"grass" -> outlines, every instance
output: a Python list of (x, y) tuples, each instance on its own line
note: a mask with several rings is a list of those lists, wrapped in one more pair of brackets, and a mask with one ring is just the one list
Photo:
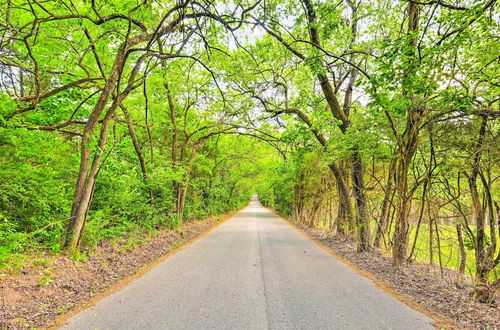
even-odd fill
[[(455, 225), (440, 224), (438, 226), (440, 242), (440, 250), (442, 267), (451, 269), (458, 270), (460, 263), (460, 256), (458, 238)], [(430, 233), (428, 224), (421, 224), (419, 230), (416, 242), (415, 239), (417, 225), (412, 223), (410, 232), (409, 247), (408, 253), (410, 253), (414, 243), (415, 241), (415, 246), (413, 257), (417, 261), (430, 264)], [(462, 233), (464, 240), (466, 251), (466, 261), (465, 274), (473, 277), (476, 271), (475, 258), (475, 249), (467, 249), (468, 240), (463, 229)], [(439, 267), (439, 257), (437, 240), (437, 236), (434, 229), (433, 240), (433, 264)], [(382, 243), (382, 252), (389, 255), (391, 254), (391, 248), (388, 241), (392, 238), (393, 231), (392, 227), (390, 231), (385, 238), (386, 244)], [(500, 269), (494, 269), (490, 274), (490, 279), (495, 280), (500, 277)], [(317, 225), (320, 229), (328, 230), (329, 224), (326, 222)], [(373, 234), (376, 229), (376, 222), (371, 221), (371, 233)], [(486, 234), (491, 237), (489, 226), (486, 230)], [(500, 244), (498, 244), (496, 254), (500, 252)], [(497, 242), (500, 242), (500, 238), (497, 232)], [(472, 231), (475, 232), (475, 228), (471, 227)]]
[[(460, 264), (460, 256), (458, 239), (455, 227), (448, 225), (442, 225), (438, 226), (440, 241), (441, 260), (443, 267), (458, 269)], [(430, 262), (430, 238), (429, 225), (425, 224), (420, 227), (417, 241), (415, 245), (415, 256), (418, 261), (426, 262)], [(475, 272), (475, 263), (474, 250), (470, 250), (466, 249), (467, 256), (465, 273), (472, 276)], [(439, 259), (436, 233), (434, 233), (433, 244), (433, 255), (434, 263), (439, 264)], [(410, 244), (413, 245), (416, 233), (416, 226), (413, 226), (410, 236)]]
[[(433, 235), (433, 264), (439, 267), (439, 253), (441, 256), (441, 262), (443, 267), (458, 270), (460, 263), (460, 253), (457, 233), (454, 225), (440, 224), (438, 227), (440, 242), (440, 248), (438, 251), (438, 246), (437, 237), (435, 229)], [(431, 264), (430, 241), (430, 233), (428, 224), (421, 224), (419, 230), (416, 242), (415, 238), (417, 231), (417, 225), (412, 223), (410, 231), (409, 248), (409, 255), (415, 242), (415, 247), (413, 256), (417, 261)], [(468, 240), (464, 231), (462, 233), (465, 242), (466, 258), (465, 274), (473, 277), (476, 271), (475, 258), (475, 249), (467, 249)], [(383, 244), (382, 253), (391, 254), (390, 248)], [(496, 274), (494, 270), (490, 275), (491, 279), (495, 280), (500, 274)], [(386, 240), (392, 238), (393, 228), (386, 237)], [(372, 222), (372, 234), (375, 230), (376, 222)], [(491, 237), (490, 229), (486, 227), (486, 234)], [(474, 233), (476, 228), (471, 228)], [(500, 241), (497, 233), (497, 241)], [(500, 248), (497, 245), (497, 253)]]
[(55, 268), (54, 266), (46, 269), (44, 271), (40, 279), (39, 280), (39, 286), (42, 287), (47, 285), (53, 282), (53, 277), (56, 275), (52, 272)]
[[(440, 245), (441, 259), (443, 267), (454, 269), (458, 269), (460, 264), (460, 256), (458, 239), (456, 229), (453, 225), (442, 225), (444, 224), (438, 226), (440, 241)], [(425, 224), (420, 227), (415, 249), (415, 258), (419, 261), (430, 263), (430, 239), (429, 226)], [(475, 250), (468, 244), (466, 235), (463, 232), (466, 254), (466, 259), (465, 274), (467, 275), (474, 276), (476, 269)], [(434, 263), (439, 265), (439, 260), (436, 233), (434, 233), (433, 245), (434, 257)], [(416, 232), (416, 226), (413, 226), (410, 238), (410, 244), (413, 244)], [(494, 274), (499, 270), (494, 270), (490, 275), (490, 279), (495, 280), (500, 274)], [(491, 233), (488, 227), (485, 233), (491, 238)], [(497, 245), (497, 249), (496, 253), (498, 254), (499, 247)], [(475, 232), (475, 227), (471, 229)], [(497, 241), (499, 241), (498, 234), (497, 236)]]

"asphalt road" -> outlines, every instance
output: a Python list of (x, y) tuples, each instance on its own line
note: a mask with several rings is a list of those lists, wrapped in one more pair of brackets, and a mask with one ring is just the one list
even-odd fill
[(430, 318), (400, 302), (374, 285), (372, 281), (358, 274), (353, 270), (327, 253), (294, 229), (279, 219), (253, 199), (247, 208), (198, 241), (168, 258), (143, 276), (122, 289), (102, 299), (98, 304), (71, 317), (64, 329), (330, 329), (432, 329)]

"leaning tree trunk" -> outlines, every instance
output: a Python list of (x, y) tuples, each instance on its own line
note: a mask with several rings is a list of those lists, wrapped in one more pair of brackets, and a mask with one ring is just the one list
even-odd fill
[[(356, 228), (358, 236), (358, 240), (357, 251), (369, 251), (371, 247), (369, 221), (367, 215), (366, 204), (367, 206), (364, 190), (362, 158), (356, 147), (353, 150), (351, 168), (351, 172), (353, 179), (353, 186), (356, 209)], [(334, 118), (340, 121), (340, 129), (344, 135), (350, 125), (349, 116), (349, 112), (352, 101), (352, 92), (358, 73), (356, 69), (350, 68), (350, 79), (344, 99), (344, 105), (341, 107), (334, 90), (326, 74), (324, 73), (318, 73), (317, 78), (330, 110)], [(302, 0), (306, 11), (306, 15), (309, 23), (309, 35), (311, 43), (317, 47), (321, 48), (321, 45), (316, 14), (313, 4), (310, 0)], [(349, 220), (353, 218), (351, 202), (347, 187), (344, 187), (346, 181), (340, 182), (338, 178), (337, 181), (340, 185), (339, 189), (341, 201), (346, 210), (346, 215)], [(352, 11), (352, 23), (351, 27), (352, 37), (352, 43), (355, 42), (357, 34), (357, 6), (351, 1), (347, 1)], [(354, 61), (354, 53), (351, 53), (350, 61)], [(326, 69), (325, 64), (320, 64)], [(335, 177), (339, 177), (334, 173)]]
[(143, 182), (146, 188), (148, 195), (148, 203), (152, 206), (154, 201), (153, 194), (151, 188), (148, 183), (148, 172), (147, 167), (144, 156), (141, 149), (138, 138), (133, 126), (130, 115), (128, 111), (125, 106), (121, 105), (120, 106), (125, 116), (127, 124), (128, 131), (132, 141), (134, 149), (138, 158), (143, 178)]
[(143, 35), (141, 39), (138, 37), (129, 42), (125, 42), (120, 48), (114, 64), (105, 86), (86, 124), (81, 144), (81, 153), (80, 168), (78, 178), (75, 189), (71, 215), (71, 221), (68, 227), (65, 247), (69, 249), (74, 249), (79, 245), (83, 228), (85, 223), (87, 214), (90, 204), (105, 147), (106, 147), (110, 121), (112, 120), (118, 107), (133, 89), (136, 77), (144, 60), (149, 54), (142, 55), (137, 61), (129, 77), (125, 90), (117, 95), (108, 109), (105, 116), (102, 121), (97, 147), (97, 151), (91, 161), (92, 136), (100, 116), (117, 84), (127, 57), (125, 50), (128, 46), (138, 43), (144, 39)]
[[(66, 242), (66, 247), (69, 249), (74, 249), (79, 245), (82, 231), (84, 226), (88, 210), (95, 185), (95, 181), (98, 173), (104, 150), (107, 143), (107, 136), (109, 128), (109, 124), (114, 114), (116, 107), (116, 105), (111, 106), (102, 122), (98, 146), (98, 153), (94, 156), (89, 172), (85, 175), (83, 183), (81, 185), (77, 184), (77, 187), (81, 189), (75, 199), (73, 205), (70, 225), (68, 229), (68, 234)], [(86, 164), (80, 168), (88, 168), (90, 163), (90, 148), (86, 147), (82, 147), (82, 155), (81, 162)], [(89, 152), (87, 154), (87, 148)]]
[[(106, 144), (109, 122), (112, 118), (117, 107), (133, 88), (135, 78), (145, 57), (153, 55), (146, 53), (141, 56), (141, 60), (137, 62), (129, 77), (128, 85), (125, 92), (121, 94), (118, 92), (116, 98), (110, 107), (102, 123), (97, 152), (93, 159), (91, 160), (93, 134), (100, 117), (119, 81), (125, 63), (128, 55), (128, 49), (140, 43), (148, 40), (152, 41), (167, 33), (174, 31), (179, 25), (183, 18), (179, 18), (172, 21), (168, 24), (159, 28), (153, 35), (147, 32), (142, 33), (130, 38), (129, 31), (124, 42), (119, 47), (115, 57), (114, 62), (102, 92), (90, 115), (84, 130), (81, 143), (81, 152), (79, 173), (75, 188), (71, 213), (71, 221), (68, 226), (67, 234), (65, 244), (65, 248), (72, 249), (78, 246), (93, 192), (96, 178), (99, 169), (103, 151)], [(185, 6), (190, 2), (185, 2)]]
[[(352, 222), (353, 216), (352, 209), (352, 205), (350, 197), (349, 190), (347, 184), (347, 179), (340, 166), (339, 166), (332, 161), (328, 166), (333, 174), (335, 181), (337, 185), (337, 189), (339, 197), (339, 208), (342, 209), (345, 215), (346, 222), (345, 224), (347, 225)], [(327, 147), (328, 143), (325, 137), (318, 129), (314, 127), (311, 121), (306, 114), (301, 111), (297, 109), (289, 109), (290, 113), (294, 113), (308, 126), (311, 131), (323, 148), (326, 153), (328, 151)], [(339, 227), (339, 230), (344, 230), (344, 229)]]
[(68, 228), (65, 246), (70, 249), (76, 248), (79, 243), (94, 185), (95, 180), (102, 155), (103, 148), (106, 144), (106, 139), (110, 121), (117, 106), (115, 101), (112, 108), (109, 109), (102, 123), (98, 151), (91, 163), (91, 157), (92, 139), (95, 128), (102, 113), (111, 95), (117, 84), (121, 71), (126, 59), (125, 51), (126, 43), (124, 43), (119, 50), (105, 86), (85, 126), (81, 143), (81, 152), (79, 173), (74, 193), (71, 215), (71, 219)]

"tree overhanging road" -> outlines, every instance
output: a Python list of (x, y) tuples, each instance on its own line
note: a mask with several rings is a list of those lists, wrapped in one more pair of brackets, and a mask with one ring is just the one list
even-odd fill
[(121, 290), (106, 297), (94, 306), (70, 318), (64, 329), (275, 329), (432, 329), (432, 320), (423, 314), (412, 309), (378, 288), (373, 283), (333, 257), (278, 218), (260, 204), (255, 198), (251, 203), (241, 212), (209, 234), (166, 260)]

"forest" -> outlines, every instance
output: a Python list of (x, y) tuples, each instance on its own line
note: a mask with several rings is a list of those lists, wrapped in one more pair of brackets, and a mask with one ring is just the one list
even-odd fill
[(42, 253), (79, 255), (80, 250), (123, 235), (173, 230), (186, 223), (242, 208), (256, 192), (262, 203), (302, 226), (320, 228), (355, 243), (359, 253), (380, 252), (389, 255), (395, 271), (414, 261), (429, 263), (441, 272), (451, 268), (474, 283), (472, 301), (490, 304), (500, 287), (500, 124), (500, 12), (497, 0), (165, 0), (2, 0), (0, 4), (0, 272), (17, 272), (26, 260)]

